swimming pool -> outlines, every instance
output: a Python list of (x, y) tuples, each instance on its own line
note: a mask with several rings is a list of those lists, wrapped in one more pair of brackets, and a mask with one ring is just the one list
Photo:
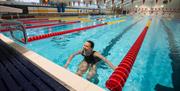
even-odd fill
[[(127, 17), (125, 22), (118, 23), (111, 25), (107, 25), (95, 28), (80, 32), (70, 34), (62, 35), (54, 37), (33, 42), (29, 43), (25, 45), (21, 44), (27, 48), (34, 51), (50, 60), (59, 65), (62, 66), (64, 65), (68, 57), (74, 52), (82, 48), (83, 44), (86, 40), (90, 40), (94, 41), (95, 45), (95, 49), (101, 53), (115, 65), (117, 66), (126, 54), (137, 38), (142, 31), (149, 17), (144, 17), (140, 20), (136, 18), (131, 17)], [(171, 63), (172, 61), (169, 56), (170, 51), (167, 39), (167, 35), (162, 24), (161, 25), (160, 18), (154, 17), (151, 25), (148, 31), (144, 41), (138, 55), (135, 63), (124, 87), (122, 91), (154, 91), (155, 86), (158, 84), (168, 87), (172, 87), (172, 81), (171, 76), (172, 70)], [(105, 83), (106, 81), (113, 71), (106, 65), (100, 64), (97, 73), (94, 83), (106, 90)], [(51, 32), (58, 31), (86, 26), (99, 23), (100, 22), (92, 22), (88, 23), (82, 23), (64, 26), (54, 27), (51, 28)], [(82, 59), (82, 56), (76, 56), (69, 65), (68, 70), (73, 71), (71, 72), (76, 72), (78, 65)], [(32, 34), (38, 34), (48, 33), (43, 30), (47, 31), (47, 28), (41, 28), (43, 29), (38, 29)], [(118, 20), (121, 18), (114, 18), (105, 21), (105, 22), (109, 21)], [(174, 33), (176, 40), (180, 40), (177, 37), (177, 33)], [(32, 31), (28, 30), (29, 36)], [(170, 26), (169, 22), (165, 24)], [(176, 28), (176, 32), (178, 32), (177, 30)], [(42, 31), (41, 33), (38, 31)]]

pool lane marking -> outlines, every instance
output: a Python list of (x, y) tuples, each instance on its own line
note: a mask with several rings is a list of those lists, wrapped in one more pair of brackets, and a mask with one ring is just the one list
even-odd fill
[[(124, 29), (123, 28), (123, 32), (121, 32), (116, 36), (112, 39), (111, 40), (109, 43), (109, 45), (108, 45), (103, 49), (102, 54), (102, 55), (106, 57), (111, 54), (109, 52), (115, 44), (121, 39), (123, 35), (129, 31), (132, 27), (142, 20), (143, 19), (140, 19), (130, 25)], [(98, 66), (102, 68), (107, 68), (105, 65), (105, 63), (101, 61), (102, 63), (101, 62)]]
[(172, 80), (174, 88), (174, 91), (179, 88), (178, 85), (180, 84), (179, 79), (180, 81), (179, 74), (179, 70), (180, 66), (179, 68), (180, 60), (179, 62), (180, 58), (180, 47), (178, 45), (176, 39), (175, 41), (175, 36), (172, 30), (166, 25), (164, 20), (160, 19), (162, 20), (160, 20), (162, 25), (164, 26), (163, 29), (166, 33), (168, 38), (169, 49), (170, 51), (169, 56), (172, 61), (171, 65), (172, 64), (173, 73), (172, 76)]

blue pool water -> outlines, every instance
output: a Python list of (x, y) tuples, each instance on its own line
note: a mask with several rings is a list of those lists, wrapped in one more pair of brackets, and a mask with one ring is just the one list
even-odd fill
[[(47, 58), (58, 65), (63, 66), (71, 54), (81, 49), (85, 41), (90, 40), (94, 41), (95, 45), (94, 50), (98, 51), (101, 53), (115, 65), (117, 66), (121, 61), (142, 31), (147, 22), (150, 17), (133, 17), (127, 16), (129, 17), (123, 18), (127, 21), (118, 23), (111, 25), (107, 25), (90, 29), (86, 31), (58, 36), (50, 38), (32, 42), (25, 45), (24, 44), (20, 44), (31, 50), (32, 50), (41, 55)], [(156, 84), (159, 84), (168, 87), (173, 87), (172, 82), (171, 73), (172, 75), (172, 70), (171, 63), (172, 61), (169, 56), (170, 51), (166, 33), (163, 26), (160, 21), (160, 18), (156, 17), (153, 17), (151, 25), (147, 33), (144, 41), (132, 69), (128, 79), (122, 91), (155, 91)], [(101, 63), (98, 67), (97, 72), (96, 78), (94, 83), (104, 89), (108, 91), (109, 90), (105, 87), (105, 83), (113, 71), (110, 67)], [(54, 27), (51, 28), (51, 32), (61, 31), (69, 29), (79, 28), (81, 27), (88, 26), (101, 23), (102, 22), (96, 21), (86, 23), (80, 23), (71, 25)], [(177, 40), (179, 45), (180, 40), (178, 28), (173, 27), (174, 24), (179, 25), (179, 22), (171, 21), (165, 19), (167, 25), (173, 32), (175, 36), (175, 40)], [(67, 69), (75, 73), (77, 69), (79, 64), (83, 58), (79, 55), (73, 59)], [(27, 32), (29, 36), (38, 35), (48, 33), (48, 28), (37, 28), (39, 29), (28, 30)], [(108, 18), (103, 21), (105, 22), (119, 20), (122, 18), (112, 18), (110, 19)], [(3, 33), (7, 36), (10, 35), (7, 33)], [(85, 78), (86, 73), (83, 77)]]

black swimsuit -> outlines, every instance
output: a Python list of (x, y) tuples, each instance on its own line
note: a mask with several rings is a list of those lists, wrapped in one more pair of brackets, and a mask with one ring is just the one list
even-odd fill
[(101, 60), (97, 57), (93, 55), (95, 54), (94, 53), (97, 51), (93, 51), (89, 56), (83, 54), (83, 53), (80, 55), (84, 56), (84, 61), (85, 61), (89, 64), (95, 64)]

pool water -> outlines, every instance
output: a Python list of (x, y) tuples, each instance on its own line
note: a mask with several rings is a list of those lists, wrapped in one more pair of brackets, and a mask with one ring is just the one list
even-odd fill
[[(91, 40), (96, 44), (94, 49), (102, 54), (116, 66), (118, 65), (126, 54), (138, 37), (144, 28), (147, 22), (150, 17), (137, 17), (127, 16), (124, 18), (126, 21), (110, 25), (106, 25), (87, 30), (87, 31), (76, 32), (76, 33), (62, 35), (49, 38), (32, 42), (25, 45), (18, 43), (21, 45), (47, 58), (58, 65), (63, 66), (66, 62), (69, 56), (73, 53), (81, 49), (85, 41)], [(159, 17), (153, 17), (151, 25), (147, 33), (138, 55), (132, 69), (130, 74), (123, 88), (123, 91), (154, 91), (157, 84), (163, 85), (164, 86), (173, 88), (171, 75), (173, 71), (172, 70), (171, 63), (172, 61), (169, 56), (170, 51), (169, 46), (167, 39), (167, 35), (161, 22)], [(32, 36), (37, 35), (60, 31), (88, 26), (101, 23), (103, 23), (99, 21), (94, 21), (86, 23), (79, 23), (70, 25), (53, 27), (50, 28), (51, 32), (48, 31), (49, 28), (45, 28), (31, 29), (27, 30), (28, 36)], [(93, 83), (104, 89), (108, 91), (109, 90), (105, 87), (105, 83), (113, 71), (113, 70), (104, 63), (100, 62), (97, 69), (97, 75), (93, 78)], [(180, 22), (178, 21), (169, 21), (165, 19), (164, 20), (169, 28), (172, 30), (176, 40), (179, 45), (180, 39), (178, 28), (173, 27), (175, 24), (179, 26)], [(67, 69), (74, 73), (75, 73), (78, 67), (78, 64), (82, 61), (83, 57), (80, 55), (74, 57)], [(112, 18), (106, 18), (103, 22), (108, 22), (123, 19), (120, 17)], [(9, 33), (3, 33), (7, 36), (9, 36)], [(84, 76), (85, 79), (87, 73)]]

